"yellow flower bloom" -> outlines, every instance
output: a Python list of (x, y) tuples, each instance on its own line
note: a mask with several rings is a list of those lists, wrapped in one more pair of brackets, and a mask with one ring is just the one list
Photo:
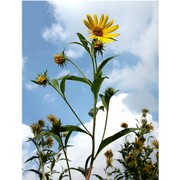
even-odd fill
[(158, 140), (154, 140), (153, 139), (152, 144), (155, 148), (156, 149), (160, 148), (159, 147), (159, 141)]
[(140, 149), (144, 146), (144, 141), (142, 139), (136, 138), (135, 139), (135, 148), (139, 150)]
[(93, 19), (88, 13), (87, 16), (87, 20), (84, 19), (83, 21), (84, 23), (90, 31), (89, 31), (91, 35), (90, 38), (95, 39), (97, 39), (105, 43), (109, 43), (115, 40), (113, 38), (118, 36), (121, 34), (110, 34), (113, 32), (118, 29), (119, 26), (117, 25), (112, 26), (114, 20), (110, 20), (112, 21), (108, 22), (108, 15), (104, 16), (104, 14), (102, 14), (99, 20), (96, 14), (94, 14), (94, 21)]
[(65, 54), (65, 50), (64, 50), (59, 54), (55, 54), (54, 57), (54, 62), (59, 65), (61, 66), (65, 66), (68, 59)]
[(127, 128), (128, 126), (128, 124), (124, 122), (120, 125), (122, 128)]
[(34, 136), (35, 136), (42, 130), (42, 126), (38, 125), (40, 124), (34, 123), (30, 126), (32, 133), (33, 131)]
[(108, 150), (104, 153), (105, 157), (109, 159), (113, 157), (113, 153), (111, 149), (109, 150)]
[(39, 73), (36, 79), (37, 80), (30, 80), (33, 82), (39, 85), (46, 86), (48, 83), (47, 70), (42, 74), (43, 73)]
[(113, 160), (111, 159), (106, 159), (107, 167), (113, 167), (112, 164)]
[(52, 137), (51, 136), (47, 136), (46, 141), (47, 145), (50, 147), (52, 147), (54, 143)]
[(155, 128), (151, 125), (153, 124), (146, 124), (145, 127), (148, 131), (153, 130)]
[(51, 114), (47, 116), (47, 119), (53, 124), (54, 123), (55, 124), (59, 122), (57, 117), (52, 114)]

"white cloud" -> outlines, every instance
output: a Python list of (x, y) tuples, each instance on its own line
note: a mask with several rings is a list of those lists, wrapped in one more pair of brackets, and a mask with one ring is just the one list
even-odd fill
[(25, 86), (27, 90), (33, 90), (37, 88), (38, 86), (38, 85), (32, 82), (27, 82), (29, 83), (25, 83)]
[[(135, 126), (137, 122), (135, 119), (140, 119), (141, 115), (141, 112), (137, 114), (129, 110), (127, 106), (123, 103), (124, 101), (128, 96), (128, 94), (120, 94), (116, 96), (115, 96), (111, 99), (109, 116), (106, 134), (105, 138), (106, 137), (110, 136), (121, 130), (120, 123), (124, 122), (128, 123), (129, 127), (135, 127)], [(74, 146), (68, 149), (68, 156), (71, 161), (71, 165), (74, 167), (78, 167), (79, 166), (83, 167), (87, 157), (90, 155), (91, 151), (91, 138), (86, 135), (78, 133), (76, 134), (70, 138), (69, 144)], [(112, 149), (114, 153), (114, 159), (118, 158), (120, 154), (116, 151), (120, 150), (120, 146), (123, 142), (124, 138), (122, 138), (118, 140), (109, 145), (101, 152), (99, 156), (96, 160), (94, 166), (93, 173), (104, 175), (103, 167), (104, 169), (105, 167), (105, 163), (104, 152), (108, 149)], [(101, 111), (99, 111), (97, 116), (96, 133), (96, 149), (97, 149), (101, 139), (104, 126), (105, 118), (105, 112)], [(153, 116), (149, 114), (147, 118), (149, 123), (152, 123), (154, 126), (154, 130), (152, 134), (153, 136), (158, 138), (158, 126), (157, 122), (153, 121), (152, 117)], [(75, 171), (72, 171), (73, 177), (72, 179), (77, 179), (82, 180), (84, 179), (81, 174)], [(84, 124), (91, 132), (93, 123), (92, 119), (88, 122)], [(130, 141), (132, 139), (133, 135), (130, 135), (129, 137)], [(99, 101), (98, 106), (102, 105)], [(60, 165), (61, 166), (62, 165), (62, 161), (61, 160)], [(24, 134), (25, 137), (27, 137), (27, 134)], [(57, 166), (58, 170), (61, 167)], [(117, 165), (116, 164), (114, 160), (114, 165)], [(26, 150), (29, 152), (31, 151)], [(25, 152), (25, 150), (22, 151)], [(93, 175), (92, 178), (93, 180)]]
[(43, 99), (44, 101), (53, 102), (55, 101), (55, 97), (51, 94), (48, 93), (44, 95)]
[[(154, 88), (157, 88), (158, 78), (158, 6), (158, 2), (145, 2), (141, 1), (135, 2), (115, 1), (111, 2), (89, 1), (78, 1), (76, 2), (68, 0), (70, 1), (48, 1), (52, 8), (55, 21), (51, 26), (44, 31), (43, 36), (49, 35), (44, 39), (51, 42), (60, 41), (66, 43), (78, 40), (75, 33), (79, 32), (87, 37), (88, 35), (86, 28), (82, 22), (82, 18), (86, 18), (87, 13), (93, 14), (95, 13), (99, 16), (103, 13), (108, 14), (110, 19), (115, 19), (115, 24), (119, 24), (120, 28), (117, 30), (121, 35), (117, 37), (117, 41), (107, 46), (106, 52), (109, 52), (117, 54), (128, 53), (138, 57), (138, 62), (134, 65), (121, 68), (117, 61), (111, 71), (108, 75), (110, 78), (109, 84), (125, 92), (132, 93), (127, 97), (126, 104), (134, 110), (138, 110), (144, 106), (146, 106), (152, 111), (157, 111), (157, 97), (154, 96)], [(73, 46), (68, 49), (69, 56), (73, 58), (82, 56), (83, 52), (76, 49)]]
[(68, 69), (64, 69), (66, 70), (62, 70), (53, 78), (56, 78), (57, 79), (67, 75), (70, 74), (70, 70)]

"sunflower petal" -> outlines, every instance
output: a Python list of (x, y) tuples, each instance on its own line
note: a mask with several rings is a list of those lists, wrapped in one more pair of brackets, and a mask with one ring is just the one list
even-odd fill
[(106, 38), (111, 38), (119, 36), (121, 34), (106, 34), (102, 36)]
[(100, 28), (102, 28), (102, 30), (105, 26), (107, 22), (109, 17), (108, 18), (108, 14), (104, 19), (101, 25), (100, 24)]
[(104, 19), (104, 14), (102, 14), (99, 22), (99, 27), (100, 27)]
[(89, 14), (87, 14), (87, 18), (90, 24), (94, 27), (95, 27), (95, 24), (92, 18)]
[(96, 14), (94, 14), (94, 20), (95, 26), (98, 26), (98, 19)]
[(106, 25), (104, 28), (105, 29), (109, 28), (114, 22), (114, 20), (112, 20), (107, 24)]
[(83, 22), (87, 27), (88, 28), (91, 30), (93, 30), (93, 26), (85, 20), (83, 20)]
[(103, 30), (103, 33), (106, 34), (110, 33), (116, 30), (116, 28), (117, 30), (119, 26), (118, 25), (114, 25), (116, 26), (113, 26), (107, 29)]

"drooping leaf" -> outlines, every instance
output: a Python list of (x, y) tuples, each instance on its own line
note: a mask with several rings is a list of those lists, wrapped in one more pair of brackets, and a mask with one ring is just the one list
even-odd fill
[(92, 84), (92, 82), (88, 79), (76, 76), (72, 75), (70, 75), (66, 78), (69, 80), (77, 81), (85, 83), (91, 86)]
[(87, 171), (83, 168), (81, 167), (77, 167), (79, 168), (71, 168), (69, 169), (75, 170), (81, 172), (84, 177), (86, 177), (88, 173), (88, 171)]
[(101, 85), (105, 78), (109, 78), (107, 77), (99, 77), (95, 79), (94, 79), (93, 83), (91, 87), (91, 91), (92, 91), (96, 99), (98, 96), (98, 95)]
[(139, 129), (137, 128), (128, 128), (124, 129), (113, 135), (103, 140), (99, 146), (99, 147), (98, 149), (95, 157), (97, 157), (97, 156), (101, 151), (103, 149), (108, 145), (118, 139), (128, 134), (129, 133), (134, 132)]
[[(94, 117), (94, 108), (90, 109), (90, 111), (88, 113), (88, 114), (90, 117)], [(100, 106), (98, 109), (96, 106), (96, 110), (95, 114), (97, 114), (99, 110), (103, 110), (104, 112), (104, 106)]]
[(81, 128), (77, 126), (71, 125), (67, 125), (65, 126), (61, 126), (60, 128), (60, 132), (65, 132), (73, 130), (73, 131), (80, 132), (87, 134), (88, 134), (86, 131)]
[(103, 68), (109, 61), (115, 57), (117, 56), (112, 56), (106, 59), (98, 66), (97, 73), (98, 74), (101, 72)]
[(40, 179), (42, 178), (42, 173), (34, 169), (29, 169), (24, 171), (25, 172), (29, 172), (27, 171), (33, 172), (39, 175)]

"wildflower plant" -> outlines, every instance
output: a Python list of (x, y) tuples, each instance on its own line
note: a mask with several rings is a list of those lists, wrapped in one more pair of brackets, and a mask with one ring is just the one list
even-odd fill
[[(102, 84), (108, 77), (103, 74), (103, 71), (106, 66), (115, 56), (111, 56), (104, 59), (98, 66), (97, 61), (100, 54), (103, 58), (103, 53), (107, 45), (115, 40), (114, 38), (120, 35), (119, 33), (111, 34), (118, 29), (119, 25), (113, 25), (114, 19), (108, 22), (109, 16), (102, 14), (99, 20), (96, 14), (94, 14), (94, 18), (88, 14), (87, 16), (87, 20), (84, 19), (83, 22), (88, 29), (90, 35), (88, 40), (81, 34), (77, 32), (78, 42), (71, 42), (71, 44), (81, 46), (84, 50), (89, 56), (89, 61), (93, 71), (91, 79), (87, 78), (82, 69), (79, 68), (74, 61), (71, 60), (66, 54), (66, 49), (62, 50), (59, 54), (54, 54), (54, 62), (61, 68), (70, 63), (75, 67), (80, 74), (80, 76), (77, 76), (69, 74), (55, 79), (50, 79), (48, 76), (48, 72), (47, 70), (43, 73), (38, 74), (37, 78), (31, 81), (41, 86), (50, 86), (56, 91), (72, 112), (76, 118), (78, 126), (70, 125), (62, 125), (60, 120), (53, 115), (48, 115), (47, 118), (51, 124), (51, 127), (48, 126), (44, 128), (37, 124), (32, 124), (31, 127), (33, 129), (34, 137), (29, 140), (38, 145), (37, 148), (38, 151), (39, 145), (43, 143), (41, 142), (46, 140), (49, 144), (48, 149), (52, 147), (55, 141), (59, 146), (58, 151), (52, 155), (53, 158), (56, 157), (60, 158), (59, 154), (62, 153), (66, 162), (65, 172), (63, 170), (63, 175), (58, 178), (60, 179), (64, 176), (68, 176), (70, 180), (72, 179), (71, 171), (75, 170), (79, 172), (83, 175), (86, 180), (89, 180), (92, 175), (92, 171), (94, 163), (99, 154), (101, 153), (104, 148), (116, 140), (128, 134), (129, 133), (137, 131), (138, 127), (132, 128), (128, 128), (127, 124), (122, 125), (123, 129), (120, 131), (109, 137), (105, 138), (106, 131), (111, 98), (119, 91), (109, 86), (103, 93), (100, 93)], [(66, 92), (66, 81), (72, 81), (85, 84), (91, 91), (92, 96), (93, 106), (88, 112), (89, 116), (93, 119), (92, 131), (89, 130), (76, 112), (71, 105)], [(68, 157), (67, 149), (69, 146), (68, 141), (74, 131), (86, 134), (87, 137), (91, 139), (90, 147), (91, 151), (90, 155), (86, 159), (84, 167), (70, 167), (69, 163), (70, 159)], [(97, 148), (95, 143), (96, 139), (95, 137), (97, 129), (96, 124), (97, 119), (97, 115), (99, 111), (104, 111), (106, 114), (105, 122), (101, 140)], [(104, 153), (107, 159), (107, 168), (112, 168), (113, 155), (112, 151)], [(43, 171), (44, 164), (41, 164), (36, 173), (40, 172), (43, 180), (47, 179), (44, 174)], [(143, 141), (141, 144), (142, 137), (139, 135), (138, 139), (137, 139), (139, 146), (143, 146)], [(102, 101), (102, 106), (96, 106), (99, 99)], [(50, 161), (50, 163), (56, 163), (59, 159), (54, 159), (56, 160)], [(146, 128), (147, 132), (151, 130), (151, 125)], [(39, 161), (41, 160), (38, 155)], [(34, 158), (32, 157), (29, 161)]]
[[(159, 141), (153, 137), (149, 134), (153, 129), (153, 125), (149, 124), (146, 118), (148, 111), (147, 109), (143, 109), (142, 112), (142, 116), (141, 121), (137, 123), (138, 130), (134, 132), (135, 136), (133, 140), (128, 140), (128, 134), (126, 137), (125, 141), (121, 146), (121, 150), (119, 150), (120, 155), (121, 153), (121, 158), (120, 158), (113, 160), (119, 162), (119, 166), (117, 167), (113, 167), (111, 163), (111, 171), (107, 171), (108, 164), (105, 170), (106, 174), (106, 177), (112, 178), (115, 180), (127, 180), (125, 179), (132, 180), (158, 180), (159, 172), (159, 157), (158, 159), (159, 153)], [(109, 150), (107, 150), (105, 154), (107, 160)], [(103, 179), (100, 175), (96, 175), (99, 179)], [(122, 123), (123, 125), (124, 127), (124, 123)]]

